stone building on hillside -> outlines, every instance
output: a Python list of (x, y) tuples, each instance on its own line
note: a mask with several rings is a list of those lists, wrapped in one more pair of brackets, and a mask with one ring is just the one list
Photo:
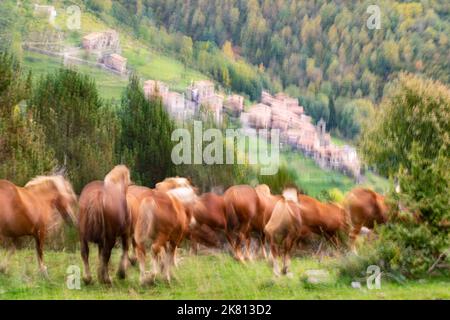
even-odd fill
[(101, 32), (93, 32), (83, 37), (82, 42), (82, 47), (86, 50), (90, 52), (95, 51), (99, 51), (106, 54), (109, 53), (120, 53), (120, 45), (119, 34), (114, 30), (108, 30)]
[(121, 74), (125, 74), (127, 71), (127, 59), (119, 55), (120, 54), (112, 53), (114, 54), (107, 55), (103, 58), (103, 62), (105, 66)]
[(149, 98), (152, 96), (159, 96), (163, 98), (163, 100), (166, 99), (169, 92), (169, 87), (164, 83), (160, 81), (152, 80), (148, 80), (144, 82), (144, 93), (147, 98)]
[(213, 82), (208, 80), (201, 80), (192, 83), (186, 90), (186, 98), (197, 106), (197, 110), (202, 106), (206, 108), (206, 110), (212, 113), (214, 118), (217, 123), (221, 123), (224, 101), (224, 97), (221, 95), (215, 92), (215, 87)]
[(240, 95), (234, 94), (232, 94), (227, 97), (224, 103), (224, 107), (229, 114), (234, 117), (239, 117), (241, 113), (244, 109), (244, 97)]
[(246, 112), (242, 112), (240, 118), (243, 127), (261, 129), (265, 128), (270, 129), (276, 129), (280, 130), (280, 141), (289, 145), (305, 154), (307, 156), (312, 158), (320, 167), (338, 170), (358, 178), (360, 174), (360, 163), (355, 149), (349, 146), (340, 147), (332, 144), (330, 134), (326, 132), (326, 122), (322, 119), (318, 121), (317, 126), (313, 125), (311, 117), (304, 114), (304, 108), (298, 104), (298, 100), (290, 97), (283, 93), (279, 93), (274, 96), (264, 91), (262, 94), (261, 103), (254, 105)]

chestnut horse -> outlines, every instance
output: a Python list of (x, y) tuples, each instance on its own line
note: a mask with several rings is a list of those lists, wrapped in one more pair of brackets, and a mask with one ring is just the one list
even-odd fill
[(140, 209), (140, 205), (143, 195), (147, 192), (151, 190), (151, 189), (147, 187), (134, 185), (130, 185), (128, 188), (126, 197), (129, 214), (131, 218), (130, 234), (133, 250), (134, 255), (130, 259), (131, 264), (135, 264), (137, 260), (136, 255), (136, 243), (134, 237), (134, 232), (136, 225)]
[(196, 222), (192, 227), (190, 231), (192, 248), (196, 251), (198, 242), (208, 246), (217, 247), (222, 243), (221, 234), (227, 236), (226, 232), (227, 228), (226, 208), (223, 196), (221, 196), (211, 192), (212, 193), (205, 193), (200, 196), (195, 203), (193, 209), (193, 215)]
[[(170, 283), (171, 275), (171, 268), (175, 263), (175, 257), (176, 249), (179, 245), (186, 234), (190, 220), (182, 203), (177, 197), (172, 194), (171, 190), (165, 192), (157, 190), (148, 190), (141, 195), (140, 205), (134, 232), (134, 239), (136, 243), (136, 252), (140, 270), (140, 281), (141, 285), (153, 283), (158, 273), (165, 273), (166, 280)], [(152, 241), (152, 260), (153, 270), (149, 277), (145, 271), (146, 257), (146, 250), (145, 245), (148, 240)]]
[(299, 193), (298, 198), (303, 222), (301, 238), (302, 240), (311, 234), (323, 235), (324, 236), (338, 247), (339, 245), (339, 241), (338, 237), (340, 232), (347, 234), (349, 233), (351, 224), (349, 215), (345, 209), (339, 205), (334, 203), (323, 203), (311, 197)]
[(265, 234), (270, 244), (271, 252), (270, 259), (273, 266), (273, 271), (276, 276), (280, 276), (280, 271), (277, 258), (281, 254), (282, 256), (283, 265), (281, 273), (285, 275), (290, 275), (289, 270), (291, 253), (294, 246), (297, 242), (301, 234), (302, 218), (300, 208), (298, 205), (297, 190), (295, 189), (287, 189), (283, 191), (282, 198), (276, 202), (275, 206), (272, 212), (269, 220), (264, 229)]
[(355, 188), (349, 192), (345, 199), (345, 205), (350, 215), (353, 226), (350, 236), (352, 244), (352, 250), (356, 253), (356, 248), (355, 244), (357, 236), (360, 234), (362, 228), (365, 227), (371, 229), (373, 228), (375, 224), (385, 224), (388, 220), (388, 213), (389, 209), (385, 201), (385, 197), (369, 189), (361, 188)]
[[(252, 222), (262, 210), (258, 195), (255, 189), (247, 185), (236, 185), (227, 189), (224, 195), (224, 200), (226, 208), (227, 224), (227, 233), (231, 243), (230, 244), (234, 251), (235, 257), (238, 261), (242, 261), (245, 259), (251, 259), (250, 247), (252, 227)], [(242, 253), (241, 244), (246, 246), (245, 257)]]
[(273, 211), (278, 201), (282, 199), (282, 196), (278, 195), (272, 195), (270, 189), (267, 185), (263, 184), (255, 187), (258, 197), (259, 201), (260, 209), (254, 217), (251, 222), (252, 228), (252, 232), (256, 233), (257, 236), (260, 242), (260, 245), (264, 259), (268, 257), (266, 251), (266, 238), (264, 229), (266, 225), (270, 219)]
[(75, 224), (75, 218), (73, 209), (77, 202), (75, 194), (70, 183), (63, 176), (57, 175), (52, 176), (39, 176), (27, 183), (24, 188), (18, 187), (6, 180), (0, 180), (0, 238), (10, 238), (14, 241), (20, 237), (29, 235), (35, 238), (37, 257), (40, 270), (47, 277), (47, 270), (43, 260), (43, 247), (49, 224), (53, 218), (53, 214), (56, 210), (67, 221), (71, 221)]
[(103, 181), (94, 181), (85, 186), (80, 196), (79, 203), (79, 230), (81, 246), (81, 255), (83, 260), (85, 271), (84, 281), (88, 285), (92, 280), (89, 264), (89, 241), (98, 244), (100, 264), (98, 270), (98, 279), (101, 283), (110, 284), (111, 282), (108, 271), (108, 266), (112, 250), (115, 244), (117, 236), (121, 238), (122, 246), (122, 255), (119, 268), (117, 275), (121, 278), (125, 278), (125, 272), (129, 260), (128, 255), (128, 251), (131, 220), (127, 207), (127, 203), (126, 199), (127, 189), (130, 184), (130, 173), (127, 167), (123, 165), (117, 166), (107, 174)]

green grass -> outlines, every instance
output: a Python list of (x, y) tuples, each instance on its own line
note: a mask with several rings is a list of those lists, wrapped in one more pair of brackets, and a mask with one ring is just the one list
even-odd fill
[(137, 71), (140, 76), (145, 80), (154, 79), (162, 81), (168, 84), (171, 90), (175, 91), (184, 92), (186, 88), (190, 85), (191, 81), (206, 79), (208, 78), (199, 72), (189, 68), (185, 68), (181, 62), (171, 57), (166, 56), (144, 47), (127, 47), (123, 51), (123, 56), (127, 58), (130, 68)]
[[(316, 197), (323, 191), (336, 188), (345, 193), (349, 191), (353, 188), (358, 185), (355, 180), (337, 171), (320, 168), (314, 161), (314, 160), (303, 155), (301, 152), (285, 149), (280, 151), (280, 165), (285, 164), (290, 168), (294, 170), (297, 176), (295, 183), (305, 191), (309, 195)], [(379, 192), (385, 193), (388, 190), (389, 184), (388, 180), (369, 171), (365, 176), (364, 181), (359, 185), (371, 188)], [(249, 138), (249, 142), (248, 150), (253, 153), (258, 153), (258, 138)], [(267, 148), (264, 142), (262, 145), (262, 151), (266, 152)]]
[[(449, 279), (440, 278), (411, 281), (401, 284), (387, 281), (383, 277), (381, 290), (366, 290), (364, 280), (362, 280), (363, 289), (354, 289), (350, 286), (351, 280), (337, 279), (332, 267), (336, 259), (328, 257), (323, 258), (321, 262), (312, 256), (294, 258), (292, 264), (293, 278), (275, 278), (266, 262), (257, 261), (240, 264), (224, 253), (194, 256), (181, 254), (179, 267), (173, 272), (176, 278), (170, 285), (161, 280), (157, 281), (155, 285), (143, 288), (139, 284), (138, 279), (139, 273), (137, 267), (132, 267), (127, 271), (127, 280), (118, 280), (115, 276), (111, 287), (101, 285), (96, 281), (91, 286), (85, 286), (82, 282), (80, 290), (69, 290), (66, 285), (67, 279), (67, 268), (71, 265), (82, 267), (79, 253), (47, 251), (45, 255), (50, 280), (44, 280), (37, 271), (34, 250), (19, 250), (11, 259), (6, 273), (0, 274), (0, 300), (5, 299), (446, 299), (450, 298)], [(305, 271), (318, 268), (327, 269), (331, 275), (330, 284), (314, 285), (308, 284), (303, 280)], [(111, 277), (117, 269), (119, 258), (119, 250), (115, 250), (110, 268)], [(95, 250), (91, 250), (92, 269), (95, 270), (97, 265)]]

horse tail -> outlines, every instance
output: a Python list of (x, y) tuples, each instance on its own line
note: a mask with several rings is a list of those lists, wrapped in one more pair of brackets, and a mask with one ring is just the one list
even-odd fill
[[(84, 209), (86, 217), (86, 228), (91, 231), (87, 233), (91, 235), (90, 236), (95, 238), (95, 242), (105, 242), (106, 228), (105, 223), (105, 219), (103, 213), (103, 205), (102, 201), (98, 201), (98, 199), (92, 199), (89, 201)], [(101, 234), (101, 238), (97, 237)]]
[(141, 204), (139, 210), (138, 220), (136, 224), (134, 237), (135, 237), (136, 242), (141, 243), (152, 236), (154, 232), (154, 217), (157, 204), (152, 197), (148, 197), (143, 199)]

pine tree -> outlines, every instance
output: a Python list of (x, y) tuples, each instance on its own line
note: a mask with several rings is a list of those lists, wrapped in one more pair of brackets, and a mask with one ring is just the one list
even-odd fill
[(95, 83), (92, 79), (73, 70), (61, 69), (56, 72), (48, 75), (41, 79), (34, 90), (30, 104), (34, 118), (44, 129), (47, 144), (53, 149), (59, 165), (64, 167), (72, 181), (76, 190), (80, 191), (85, 184), (93, 180), (102, 178), (110, 170), (113, 165), (115, 139), (116, 135), (116, 121), (110, 107), (100, 99)]
[(23, 185), (32, 178), (37, 175), (49, 173), (54, 167), (56, 163), (53, 157), (53, 153), (45, 144), (45, 138), (41, 127), (34, 122), (23, 109), (20, 105), (28, 98), (31, 85), (31, 75), (24, 77), (20, 63), (10, 54), (3, 51), (0, 55), (0, 179), (7, 179), (19, 185)]
[(121, 131), (117, 156), (121, 162), (127, 163), (132, 170), (132, 178), (137, 183), (152, 186), (156, 183), (173, 174), (174, 170), (174, 166), (171, 158), (171, 154), (173, 143), (171, 140), (171, 135), (174, 129), (174, 124), (162, 104), (161, 99), (157, 97), (147, 100), (144, 94), (139, 78), (134, 74), (130, 76), (129, 83), (123, 95), (122, 100), (121, 109), (119, 115), (121, 126)]

